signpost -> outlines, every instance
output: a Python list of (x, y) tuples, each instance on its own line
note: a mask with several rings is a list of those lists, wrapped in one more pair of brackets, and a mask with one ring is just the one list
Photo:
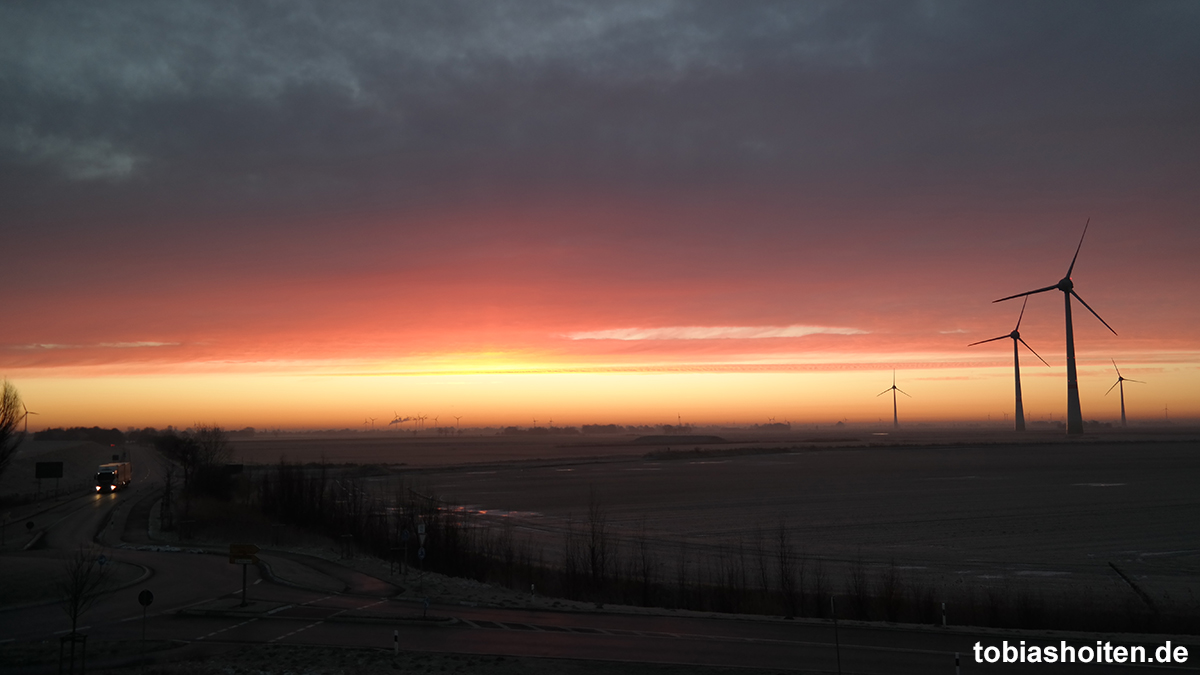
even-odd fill
[(246, 594), (247, 584), (247, 565), (260, 562), (255, 554), (259, 552), (259, 548), (253, 544), (234, 544), (230, 543), (230, 555), (229, 559), (231, 564), (242, 564), (243, 575), (242, 601), (240, 606), (247, 606)]
[(142, 671), (145, 672), (145, 665), (146, 619), (146, 614), (148, 606), (153, 602), (153, 594), (149, 589), (144, 589), (139, 593), (138, 598), (139, 603), (143, 606), (142, 655)]
[(56, 480), (55, 491), (55, 497), (57, 497), (57, 492), (59, 485), (59, 480), (63, 475), (63, 462), (37, 462), (35, 465), (35, 477), (38, 482), (37, 490), (40, 495), (40, 483), (43, 478), (48, 479), (52, 478)]

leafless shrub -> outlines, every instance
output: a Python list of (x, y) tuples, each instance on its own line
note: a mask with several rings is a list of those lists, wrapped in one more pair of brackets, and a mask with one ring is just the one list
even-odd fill
[(850, 563), (847, 576), (847, 592), (852, 602), (857, 618), (864, 620), (870, 620), (870, 589), (868, 584), (867, 575), (864, 563), (861, 556)]
[(785, 522), (780, 521), (776, 534), (776, 556), (778, 564), (779, 585), (784, 607), (785, 618), (794, 618), (797, 614), (797, 599), (796, 558)]
[(60, 575), (55, 584), (62, 607), (70, 619), (70, 664), (68, 672), (72, 672), (75, 660), (75, 648), (79, 618), (92, 606), (107, 589), (110, 569), (99, 547), (92, 545), (84, 545), (63, 560)]
[(885, 620), (891, 622), (899, 621), (904, 602), (904, 587), (894, 560), (893, 558), (886, 568), (881, 571), (878, 586), (878, 596), (884, 611)]
[(19, 424), (27, 418), (17, 388), (5, 379), (0, 387), (0, 476), (5, 472), (24, 436), (23, 431), (18, 431)]

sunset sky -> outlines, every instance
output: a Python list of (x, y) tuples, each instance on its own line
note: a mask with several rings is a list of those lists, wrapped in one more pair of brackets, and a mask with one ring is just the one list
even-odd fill
[[(1074, 312), (1084, 419), (1118, 418), (1113, 358), (1130, 379), (1126, 403), (1133, 421), (1200, 415), (1200, 2), (632, 2), (48, 3), (0, 3), (0, 226), (3, 280), (0, 370), (38, 415), (29, 426), (187, 426), (199, 421), (234, 427), (353, 428), (420, 413), (463, 426), (607, 423), (824, 423), (889, 419), (892, 369), (902, 390), (901, 420), (996, 419), (1013, 410), (1011, 341), (965, 346), (1012, 331), (1022, 304), (992, 300), (1058, 282), (1091, 218), (1073, 276), (1079, 294), (1118, 332), (1116, 337), (1077, 303)], [(1020, 332), (1051, 367), (1022, 351), (1022, 371), (1030, 420), (1064, 418), (1065, 358), (1062, 293), (1032, 296)]]

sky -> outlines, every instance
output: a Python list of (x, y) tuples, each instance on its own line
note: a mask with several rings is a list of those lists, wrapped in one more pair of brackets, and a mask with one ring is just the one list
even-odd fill
[[(1084, 419), (1119, 417), (1113, 359), (1129, 379), (1125, 400), (1133, 420), (1200, 417), (1200, 191), (1200, 6), (1193, 2), (408, 2), (299, 2), (45, 3), (19, 0), (0, 4), (0, 312), (0, 370), (37, 414), (30, 426), (187, 426), (197, 422), (266, 428), (365, 428), (418, 414), (468, 425), (719, 423), (871, 421), (888, 418), (894, 369), (905, 421), (1002, 419), (1013, 412), (1011, 341), (966, 346), (1014, 330), (1022, 304), (991, 301), (1058, 282), (1089, 224), (1072, 276), (1081, 297), (1117, 332), (1115, 336), (1076, 302), (1073, 309)], [(1048, 366), (1023, 350), (1022, 372), (1029, 418), (1061, 421), (1066, 410), (1063, 295), (1031, 296), (1019, 330)]]

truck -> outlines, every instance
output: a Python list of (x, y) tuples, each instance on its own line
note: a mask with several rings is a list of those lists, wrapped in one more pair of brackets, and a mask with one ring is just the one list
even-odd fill
[(96, 474), (96, 492), (114, 492), (129, 485), (132, 478), (131, 462), (113, 462), (100, 465)]

